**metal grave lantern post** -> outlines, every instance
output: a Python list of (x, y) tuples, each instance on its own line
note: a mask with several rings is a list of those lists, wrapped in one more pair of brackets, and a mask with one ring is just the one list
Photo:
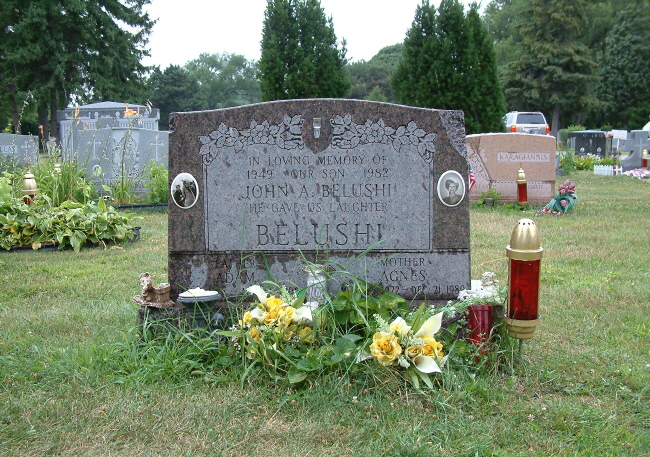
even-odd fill
[(34, 174), (29, 171), (24, 175), (23, 187), (22, 191), (23, 195), (23, 201), (29, 206), (35, 197), (39, 192), (35, 178)]
[(541, 260), (543, 255), (538, 230), (534, 221), (530, 219), (521, 219), (513, 230), (510, 241), (510, 245), (506, 248), (506, 255), (509, 259), (507, 311), (504, 320), (511, 337), (521, 340), (531, 339), (540, 321), (539, 316), (539, 294), (541, 267)]
[(517, 184), (517, 201), (519, 206), (523, 208), (528, 205), (527, 190), (527, 183), (524, 171), (521, 165), (518, 171)]

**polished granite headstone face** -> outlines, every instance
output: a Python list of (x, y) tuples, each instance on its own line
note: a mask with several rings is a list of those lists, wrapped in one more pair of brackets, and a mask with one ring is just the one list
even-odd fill
[[(170, 138), (169, 275), (173, 297), (184, 289), (199, 287), (223, 292), (227, 296), (240, 293), (241, 289), (268, 279), (302, 288), (306, 286), (305, 260), (320, 263), (332, 261), (359, 277), (409, 298), (454, 299), (459, 291), (469, 286), (470, 271), (468, 198), (466, 194), (467, 167), (463, 112), (424, 109), (364, 101), (312, 99), (272, 102), (222, 110), (173, 114)], [(329, 288), (336, 289), (345, 278), (335, 276)]]

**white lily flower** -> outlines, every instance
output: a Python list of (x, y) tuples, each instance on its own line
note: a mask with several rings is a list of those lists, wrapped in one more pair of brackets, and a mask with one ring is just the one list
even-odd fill
[(251, 315), (251, 318), (256, 320), (259, 322), (263, 322), (265, 313), (261, 308), (256, 307), (250, 311)]
[(392, 333), (396, 333), (402, 338), (406, 336), (412, 328), (407, 323), (402, 317), (397, 317), (390, 325), (390, 330)]
[(435, 359), (429, 356), (423, 355), (418, 355), (413, 359), (413, 363), (418, 370), (423, 373), (441, 372), (440, 366), (436, 363)]
[(311, 309), (315, 309), (319, 307), (319, 302), (315, 301), (308, 301), (310, 302), (305, 302), (303, 306), (307, 307)]
[(256, 295), (261, 304), (265, 305), (267, 301), (267, 294), (260, 285), (254, 285), (247, 288), (246, 291), (252, 294)]
[(423, 323), (423, 324), (415, 335), (416, 337), (421, 338), (432, 337), (438, 332), (441, 327), (442, 321), (442, 317), (443, 313), (442, 312), (433, 316)]
[(303, 320), (312, 321), (312, 309), (307, 306), (303, 306), (295, 310), (291, 317), (292, 322), (295, 323), (299, 322)]

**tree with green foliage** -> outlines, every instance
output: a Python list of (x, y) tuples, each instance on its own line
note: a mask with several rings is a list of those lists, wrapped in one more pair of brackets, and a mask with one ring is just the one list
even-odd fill
[(396, 98), (400, 103), (431, 108), (464, 110), (467, 134), (501, 130), (501, 119), (505, 111), (500, 95), (500, 86), (496, 73), (496, 63), (490, 46), (491, 42), (477, 12), (477, 6), (473, 7), (474, 12), (465, 16), (463, 5), (457, 0), (442, 0), (438, 11), (425, 0), (417, 9), (413, 23), (406, 36), (402, 60), (393, 77), (392, 85)]
[(257, 63), (263, 101), (297, 98), (334, 97), (343, 97), (347, 95), (350, 85), (345, 69), (346, 59), (345, 42), (339, 50), (331, 18), (326, 17), (319, 0), (269, 0), (266, 7), (263, 31), (261, 59)]
[(9, 94), (4, 96), (11, 103), (15, 127), (19, 122), (17, 115), (21, 103), (20, 96), (29, 92), (35, 97), (40, 124), (44, 126), (44, 137), (56, 132), (56, 110), (64, 107), (74, 98), (81, 103), (103, 99), (125, 99), (138, 102), (144, 93), (143, 75), (146, 69), (139, 61), (146, 53), (144, 48), (153, 23), (142, 9), (150, 0), (2, 0), (0, 7), (0, 86)]
[(529, 0), (493, 0), (486, 6), (483, 16), (483, 20), (488, 30), (491, 34), (497, 59), (497, 67), (500, 75), (509, 61), (518, 60), (520, 53), (520, 48), (521, 38), (519, 34), (517, 26), (522, 15), (522, 11), (526, 8)]
[(650, 114), (650, 75), (648, 66), (650, 62), (650, 12), (648, 1), (632, 3), (618, 14), (616, 24), (607, 35), (604, 41), (605, 47), (600, 57), (598, 73), (601, 79), (598, 88), (599, 99), (606, 103), (605, 118), (607, 122), (620, 128), (639, 129), (647, 122)]
[(561, 125), (561, 115), (566, 112), (565, 119), (570, 123), (577, 123), (582, 120), (578, 115), (598, 105), (596, 99), (592, 96), (591, 89), (596, 79), (594, 73), (596, 65), (588, 48), (580, 42), (580, 38), (586, 24), (583, 0), (532, 0), (529, 6), (523, 13), (518, 26), (521, 37), (521, 54), (518, 60), (509, 62), (503, 76), (503, 83), (507, 102), (510, 109), (523, 110), (537, 110), (552, 114), (552, 134), (556, 135)]
[(347, 65), (351, 86), (348, 97), (354, 99), (362, 99), (393, 102), (394, 98), (390, 83), (392, 76), (400, 62), (403, 50), (403, 43), (393, 45), (382, 48), (379, 52), (368, 61), (364, 61), (352, 62)]
[(173, 112), (178, 112), (198, 110), (203, 109), (200, 91), (199, 83), (195, 76), (187, 69), (176, 65), (170, 65), (162, 72), (157, 66), (153, 71), (149, 79), (148, 83), (150, 90), (150, 100), (154, 107), (160, 108), (160, 129), (167, 129), (169, 125), (169, 115)]
[(467, 17), (467, 21), (471, 34), (474, 56), (470, 72), (472, 80), (476, 89), (475, 98), (471, 104), (471, 110), (465, 113), (466, 118), (473, 115), (475, 122), (479, 125), (478, 132), (497, 132), (502, 131), (503, 127), (502, 117), (506, 111), (504, 96), (498, 74), (495, 49), (489, 33), (478, 12), (478, 6), (475, 2), (470, 7)]
[(211, 54), (203, 53), (198, 58), (186, 63), (185, 68), (195, 81), (199, 81), (199, 97), (202, 102), (201, 109), (218, 109), (260, 102), (260, 86), (256, 76), (256, 68), (255, 63), (247, 60), (244, 56), (236, 54)]

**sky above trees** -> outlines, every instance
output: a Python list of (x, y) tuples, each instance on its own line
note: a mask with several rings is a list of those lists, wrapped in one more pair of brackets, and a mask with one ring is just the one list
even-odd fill
[[(145, 65), (158, 65), (163, 69), (171, 64), (180, 65), (197, 58), (201, 53), (220, 54), (225, 52), (240, 54), (251, 60), (258, 60), (260, 56), (260, 46), (266, 0), (246, 0), (229, 2), (208, 0), (185, 0), (180, 3), (176, 0), (154, 0), (145, 9), (153, 19), (159, 19), (153, 28), (149, 44), (151, 56), (142, 60)], [(320, 0), (327, 16), (332, 16), (337, 39), (346, 39), (349, 59), (354, 61), (371, 59), (379, 50), (387, 46), (403, 42), (406, 32), (411, 26), (417, 5), (421, 4), (421, 0)], [(440, 0), (432, 0), (431, 5), (439, 6)], [(469, 5), (473, 0), (463, 0), (464, 5)]]

